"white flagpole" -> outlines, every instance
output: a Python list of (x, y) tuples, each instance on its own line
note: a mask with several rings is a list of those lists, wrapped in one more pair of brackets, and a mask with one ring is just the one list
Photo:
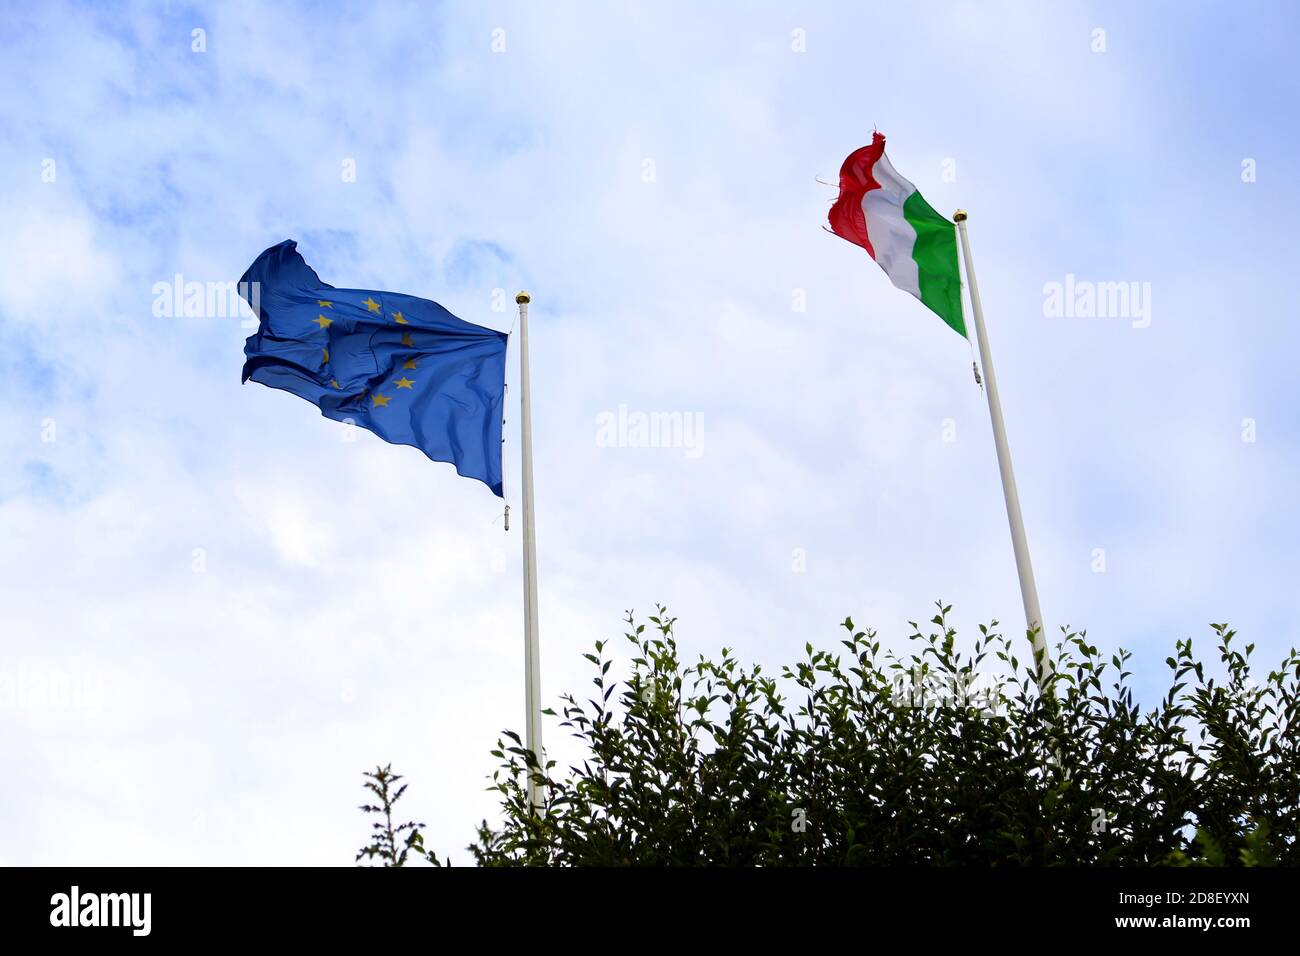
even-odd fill
[[(526, 747), (536, 756), (539, 766), (544, 767), (541, 720), (540, 662), (539, 657), (535, 531), (534, 516), (533, 463), (531, 424), (528, 323), (529, 293), (521, 291), (516, 296), (520, 319), (521, 450), (523, 533), (526, 734)], [(529, 777), (528, 788), (529, 799), (535, 809), (542, 806), (542, 788)]]
[(1018, 497), (988, 338), (985, 327), (966, 226), (967, 212), (958, 209), (954, 215), (960, 237), (986, 392), (1022, 596), (1027, 629), (1031, 633), (1035, 656), (1040, 663), (1036, 666), (1039, 686), (1043, 686), (1052, 666), (1048, 653), (1041, 613)]

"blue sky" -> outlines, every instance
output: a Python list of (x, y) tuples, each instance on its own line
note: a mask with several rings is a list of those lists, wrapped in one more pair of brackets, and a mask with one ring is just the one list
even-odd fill
[[(187, 4), (46, 5), (0, 12), (0, 568), (8, 585), (0, 641), (0, 761), (15, 784), (0, 794), (0, 861), (11, 863), (346, 863), (364, 838), (359, 771), (389, 759), (410, 776), (409, 810), (454, 860), (495, 804), (485, 791), (497, 732), (523, 726), (519, 541), (490, 492), (409, 449), (345, 433), (294, 397), (238, 382), (246, 330), (237, 315), (156, 316), (157, 283), (234, 281), (263, 248), (290, 237), (328, 283), (429, 296), (469, 320), (509, 330), (513, 292), (531, 289), (544, 694), (582, 690), (589, 643), (619, 634), (624, 609), (670, 605), (687, 655), (733, 646), (742, 658), (780, 663), (810, 641), (830, 647), (846, 614), (896, 646), (941, 597), (963, 630), (994, 617), (1015, 626), (1020, 603), (987, 415), (964, 342), (886, 278), (862, 251), (821, 230), (842, 158), (882, 129), (894, 164), (941, 213), (966, 208), (1044, 612), (1050, 627), (1079, 626), (1102, 648), (1129, 647), (1141, 692), (1161, 690), (1173, 641), (1231, 620), (1271, 665), (1295, 643), (1294, 577), (1300, 565), (1295, 356), (1297, 16), (1284, 4), (771, 4)], [(1046, 316), (1045, 285), (1078, 281), (1150, 283), (1151, 320)], [(699, 416), (699, 449), (605, 447), (596, 422), (619, 409)], [(507, 468), (517, 474), (516, 415), (507, 424)]]

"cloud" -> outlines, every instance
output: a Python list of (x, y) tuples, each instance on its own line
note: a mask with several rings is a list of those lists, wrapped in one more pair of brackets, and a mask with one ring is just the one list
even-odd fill
[[(0, 570), (9, 584), (0, 671), (13, 685), (0, 757), (28, 784), (0, 795), (0, 837), (8, 860), (26, 863), (347, 863), (367, 832), (357, 810), (361, 770), (387, 760), (410, 775), (409, 812), (428, 823), (427, 843), (463, 862), (474, 823), (493, 814), (490, 748), (501, 728), (523, 726), (519, 541), (491, 494), (409, 449), (346, 433), (300, 400), (238, 381), (243, 337), (239, 316), (155, 316), (157, 282), (231, 282), (265, 246), (292, 237), (327, 282), (429, 295), (467, 319), (509, 330), (515, 289), (531, 289), (543, 681), (547, 699), (587, 684), (581, 651), (620, 632), (622, 611), (669, 603), (687, 656), (729, 645), (744, 659), (786, 661), (807, 640), (829, 646), (847, 614), (895, 646), (938, 597), (954, 603), (961, 627), (994, 617), (1015, 628), (1020, 604), (983, 395), (971, 380), (969, 347), (884, 278), (864, 254), (821, 230), (839, 161), (879, 124), (896, 164), (941, 211), (967, 206), (1045, 616), (1082, 627), (1102, 646), (1136, 643), (1138, 680), (1157, 687), (1170, 642), (1225, 617), (1239, 623), (1267, 662), (1289, 647), (1296, 528), (1287, 221), (1296, 204), (1289, 138), (1247, 104), (1222, 110), (1221, 74), (1191, 70), (1204, 38), (1194, 25), (1108, 6), (1080, 13), (961, 3), (929, 11), (635, 6), (608, 12), (590, 5), (320, 8), (224, 4), (209, 10), (132, 8), (120, 16), (49, 4), (17, 16), (1, 42), (7, 125), (1, 133), (0, 358)], [(1041, 288), (1067, 274), (1152, 282), (1153, 324), (1045, 317)], [(699, 416), (703, 450), (599, 445), (597, 417), (620, 409)], [(1264, 15), (1223, 39), (1217, 57), (1272, 82), (1295, 84), (1295, 70)], [(517, 415), (507, 415), (507, 469), (517, 475)], [(1238, 154), (1259, 158), (1260, 182), (1241, 183)], [(572, 748), (552, 725), (548, 743), (563, 765)], [(1088, 48), (1095, 26), (1108, 30), (1105, 54)], [(207, 52), (191, 52), (193, 28), (207, 30)], [(1258, 441), (1241, 441), (1245, 417), (1258, 422)]]

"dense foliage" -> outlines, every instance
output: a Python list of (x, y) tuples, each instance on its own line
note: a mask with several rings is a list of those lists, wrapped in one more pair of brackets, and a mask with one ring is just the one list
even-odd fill
[(805, 646), (806, 657), (776, 677), (742, 665), (724, 648), (719, 660), (681, 664), (671, 618), (661, 608), (648, 629), (628, 616), (629, 673), (615, 681), (606, 641), (589, 654), (596, 692), (588, 701), (563, 696), (562, 723), (580, 742), (583, 759), (565, 773), (547, 764), (545, 807), (537, 814), (527, 801), (525, 773), (541, 773), (513, 732), (493, 751), (503, 762), (493, 781), (501, 796), (503, 819), (495, 830), (483, 824), (471, 850), (480, 865), (816, 865), (947, 864), (1258, 865), (1300, 863), (1300, 763), (1297, 759), (1299, 656), (1295, 650), (1258, 685), (1250, 676), (1251, 644), (1239, 652), (1227, 625), (1213, 625), (1222, 667), (1217, 681), (1194, 655), (1191, 639), (1177, 642), (1168, 694), (1148, 708), (1135, 703), (1125, 651), (1105, 659), (1082, 633), (1065, 633), (1054, 651), (1055, 668), (1040, 693), (1032, 663), (1018, 660), (1010, 639), (985, 626), (964, 654), (942, 604), (926, 635), (914, 623), (909, 654), (882, 653), (877, 635), (846, 622), (842, 649), (834, 653)]

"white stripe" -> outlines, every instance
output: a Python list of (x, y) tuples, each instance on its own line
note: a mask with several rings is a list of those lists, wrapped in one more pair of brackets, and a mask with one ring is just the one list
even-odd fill
[(869, 239), (877, 261), (887, 274), (895, 286), (920, 298), (918, 267), (913, 255), (916, 238), (915, 229), (904, 219), (903, 206), (908, 197), (916, 191), (915, 187), (896, 172), (884, 154), (873, 166), (872, 176), (881, 186), (865, 193), (862, 203)]

